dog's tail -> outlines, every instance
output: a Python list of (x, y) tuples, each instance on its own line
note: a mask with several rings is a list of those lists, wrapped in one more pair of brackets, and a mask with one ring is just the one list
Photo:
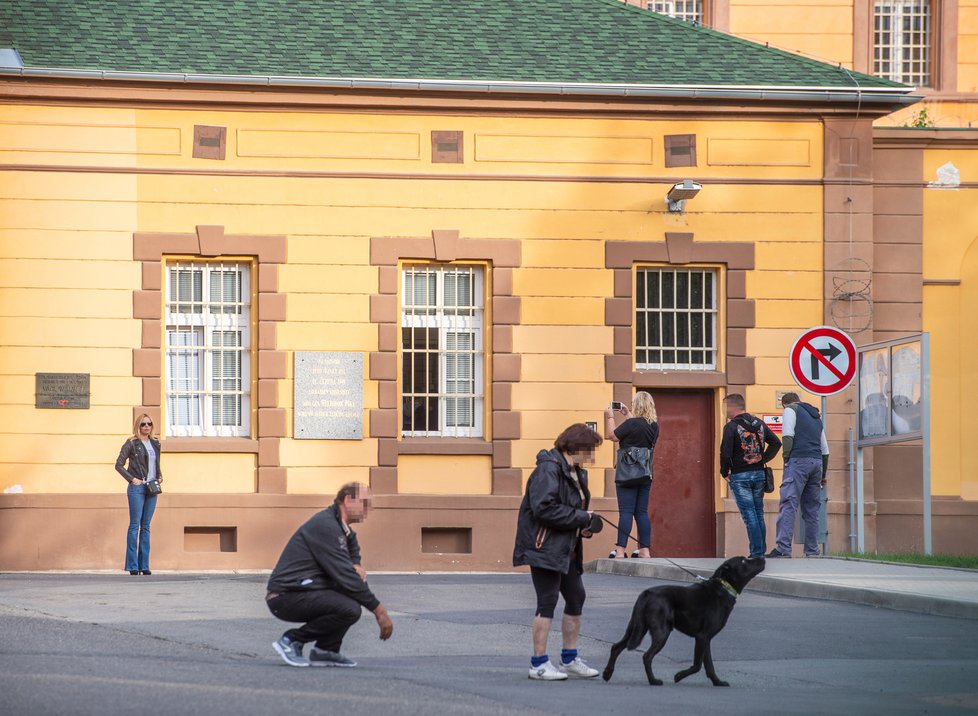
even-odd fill
[(640, 599), (633, 608), (633, 612), (628, 624), (625, 636), (626, 648), (630, 651), (637, 649), (648, 631), (648, 627), (646, 622), (644, 605), (641, 603), (645, 600)]

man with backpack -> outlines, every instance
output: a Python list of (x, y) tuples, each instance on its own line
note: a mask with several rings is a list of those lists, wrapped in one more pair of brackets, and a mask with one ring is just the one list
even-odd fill
[(782, 423), (784, 442), (784, 469), (780, 498), (776, 545), (766, 557), (791, 557), (791, 547), (796, 513), (800, 507), (802, 518), (805, 524), (805, 557), (814, 557), (820, 554), (818, 544), (818, 517), (821, 495), (821, 487), (825, 485), (829, 454), (829, 449), (820, 412), (814, 406), (800, 401), (797, 393), (789, 392), (782, 397), (782, 404), (785, 409)]
[(743, 394), (731, 393), (724, 399), (728, 421), (724, 427), (720, 451), (720, 475), (726, 479), (746, 526), (749, 542), (751, 557), (764, 557), (766, 548), (766, 531), (764, 512), (765, 465), (776, 456), (781, 448), (781, 441), (760, 419), (746, 412), (746, 403)]

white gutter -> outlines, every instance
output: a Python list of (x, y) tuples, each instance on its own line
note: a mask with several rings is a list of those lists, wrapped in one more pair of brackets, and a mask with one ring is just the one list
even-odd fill
[(30, 67), (0, 66), (0, 76), (136, 81), (145, 82), (178, 82), (192, 84), (229, 84), (277, 87), (312, 87), (346, 89), (379, 89), (413, 91), (438, 91), (500, 93), (519, 93), (637, 97), (843, 102), (912, 104), (920, 98), (911, 95), (915, 87), (862, 87), (850, 86), (828, 87), (796, 86), (698, 85), (604, 83), (572, 83), (388, 78), (355, 78), (215, 74), (203, 73), (164, 73)]

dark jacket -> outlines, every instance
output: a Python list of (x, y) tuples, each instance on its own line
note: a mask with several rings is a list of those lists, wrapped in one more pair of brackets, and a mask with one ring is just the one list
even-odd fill
[(583, 498), (572, 480), (570, 467), (558, 449), (540, 451), (537, 456), (537, 466), (529, 478), (519, 512), (513, 559), (514, 566), (528, 566), (568, 573), (573, 563), (580, 574), (583, 570), (583, 558), (580, 530), (590, 525), (590, 517), (587, 511), (590, 500), (587, 471), (577, 466), (576, 472), (583, 494)]
[[(731, 474), (760, 470), (777, 455), (781, 448), (781, 441), (760, 419), (747, 413), (742, 414), (728, 421), (724, 427), (720, 451), (720, 471), (722, 476), (726, 477)], [(759, 462), (750, 463), (746, 461), (742, 444), (748, 432), (758, 433), (765, 447)]]
[(296, 531), (285, 547), (268, 581), (268, 591), (277, 593), (316, 589), (331, 589), (351, 597), (363, 606), (372, 611), (381, 603), (354, 569), (354, 564), (361, 564), (360, 549), (356, 534), (351, 528), (344, 529), (338, 507), (334, 504), (314, 515)]
[(143, 481), (152, 480), (163, 480), (160, 464), (161, 445), (158, 439), (154, 437), (149, 438), (156, 455), (156, 475), (147, 479), (148, 465), (148, 455), (141, 439), (133, 437), (129, 439), (123, 444), (114, 468), (130, 483), (135, 479), (139, 479)]

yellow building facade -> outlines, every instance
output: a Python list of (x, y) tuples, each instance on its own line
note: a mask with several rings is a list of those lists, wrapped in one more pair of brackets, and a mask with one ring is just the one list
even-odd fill
[[(923, 98), (921, 103), (878, 119), (879, 126), (913, 126), (917, 121), (933, 127), (978, 127), (978, 3), (974, 0), (910, 0), (890, 3), (879, 0), (632, 0), (627, 0), (630, 4), (702, 23), (717, 30), (866, 73), (891, 77), (915, 86)], [(900, 33), (888, 29), (900, 27)]]
[[(295, 527), (352, 479), (371, 485), (375, 511), (360, 533), (374, 569), (508, 569), (517, 509), (536, 457), (571, 422), (600, 422), (608, 404), (648, 389), (658, 401), (662, 430), (652, 500), (654, 553), (668, 555), (736, 555), (747, 549), (743, 523), (716, 466), (724, 395), (741, 391), (754, 414), (780, 414), (779, 393), (793, 388), (786, 356), (801, 330), (837, 320), (835, 283), (861, 261), (871, 275), (873, 311), (859, 344), (934, 328), (935, 366), (959, 368), (963, 387), (974, 372), (963, 341), (973, 266), (968, 230), (970, 132), (949, 146), (941, 137), (872, 126), (913, 99), (907, 87), (884, 83), (855, 92), (835, 69), (775, 54), (795, 85), (614, 85), (600, 82), (467, 85), (325, 78), (194, 77), (11, 66), (0, 73), (0, 547), (0, 569), (114, 568), (120, 564), (127, 512), (114, 460), (137, 414), (150, 414), (163, 444), (164, 493), (153, 526), (154, 568), (268, 568)], [(868, 548), (912, 547), (919, 531), (919, 446), (877, 448), (868, 465)], [(978, 503), (957, 434), (949, 428), (935, 445), (935, 547), (941, 551), (969, 550), (962, 538), (978, 519)], [(848, 549), (847, 437), (855, 403), (851, 390), (830, 399), (829, 549)], [(608, 0), (574, 0), (609, 16), (587, 20), (598, 33), (619, 18), (709, 46), (715, 36)], [(87, 375), (89, 406), (41, 404), (41, 373)], [(605, 442), (590, 473), (595, 508), (615, 518), (613, 449)], [(934, 410), (967, 409), (953, 398), (958, 379), (934, 377)], [(679, 213), (668, 210), (665, 194), (688, 178), (704, 187)], [(928, 188), (929, 176), (952, 159), (964, 180), (955, 187)], [(930, 239), (945, 230), (948, 210), (963, 218), (950, 251)], [(612, 544), (610, 538), (588, 544), (588, 557), (601, 556)], [(766, 507), (772, 530), (778, 503), (771, 495)], [(641, 51), (646, 36), (633, 29), (630, 36)], [(768, 52), (742, 42), (742, 52)]]

